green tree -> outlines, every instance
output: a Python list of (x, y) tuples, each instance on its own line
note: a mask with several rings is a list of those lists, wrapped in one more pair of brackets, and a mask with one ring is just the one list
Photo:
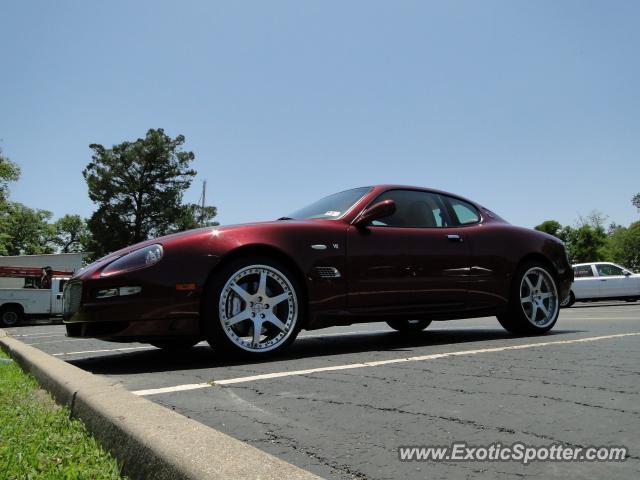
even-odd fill
[(640, 193), (637, 193), (632, 199), (632, 203), (640, 212)]
[(562, 225), (558, 221), (554, 220), (547, 220), (538, 225), (534, 227), (536, 230), (544, 232), (554, 236), (558, 237), (562, 229)]
[(44, 210), (36, 209), (32, 209), (20, 203), (14, 202), (7, 202), (7, 212), (3, 227), (3, 249), (2, 254), (7, 255), (38, 254), (49, 253), (53, 253), (52, 241), (55, 235), (55, 228), (49, 222), (52, 216), (51, 212)]
[(54, 223), (55, 233), (53, 243), (58, 246), (61, 253), (71, 253), (84, 251), (90, 243), (91, 237), (85, 220), (78, 215), (73, 215), (67, 214)]
[(613, 232), (609, 237), (607, 245), (608, 259), (612, 261), (620, 264), (635, 271), (640, 270), (640, 221), (632, 223), (628, 228), (622, 227)]
[(8, 199), (9, 189), (9, 184), (18, 180), (20, 176), (20, 168), (14, 163), (2, 154), (2, 150), (0, 148), (0, 255), (7, 255), (10, 248), (11, 239), (11, 234), (9, 230), (10, 216)]
[(2, 150), (0, 147), (0, 204), (3, 205), (6, 203), (8, 196), (8, 186), (10, 182), (14, 182), (19, 179), (21, 172), (19, 166), (14, 163), (2, 154)]
[(606, 252), (604, 248), (607, 242), (607, 236), (603, 228), (599, 227), (595, 227), (589, 224), (584, 224), (576, 228), (565, 227), (562, 233), (567, 249), (569, 257), (572, 263), (592, 262), (605, 260)]
[(217, 215), (217, 209), (213, 206), (205, 206), (204, 209), (200, 205), (194, 204), (187, 204), (182, 206), (182, 213), (175, 222), (175, 231), (183, 231), (201, 227), (214, 226), (218, 225), (218, 222), (210, 220)]
[[(134, 243), (196, 225), (199, 219), (192, 217), (197, 211), (182, 204), (183, 195), (197, 173), (190, 166), (195, 157), (194, 153), (181, 149), (186, 139), (181, 135), (171, 139), (162, 129), (149, 129), (144, 138), (131, 142), (126, 141), (108, 149), (98, 144), (89, 145), (93, 152), (92, 159), (83, 172), (89, 191), (89, 198), (99, 206), (88, 221), (88, 227), (94, 239), (90, 249), (98, 256)], [(203, 222), (209, 222), (216, 212), (214, 208), (205, 211)]]

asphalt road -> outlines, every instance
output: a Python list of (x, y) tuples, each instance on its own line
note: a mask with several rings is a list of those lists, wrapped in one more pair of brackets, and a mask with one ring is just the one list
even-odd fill
[[(640, 479), (640, 303), (611, 303), (603, 304), (578, 304), (564, 311), (552, 333), (541, 337), (508, 337), (494, 318), (433, 323), (423, 334), (408, 339), (392, 331), (384, 324), (366, 324), (303, 333), (285, 355), (263, 362), (224, 362), (204, 343), (185, 353), (173, 355), (143, 344), (118, 344), (92, 340), (65, 338), (62, 325), (32, 325), (10, 329), (11, 334), (32, 345), (91, 372), (113, 379), (132, 391), (324, 477), (337, 479), (358, 478), (378, 479), (473, 478), (500, 479), (510, 477)], [(533, 445), (564, 444), (578, 446), (622, 445), (628, 447), (631, 459), (621, 463), (573, 463), (541, 462), (525, 465), (513, 462), (399, 462), (397, 447), (407, 445), (447, 445), (461, 440), (473, 445), (526, 443)]]

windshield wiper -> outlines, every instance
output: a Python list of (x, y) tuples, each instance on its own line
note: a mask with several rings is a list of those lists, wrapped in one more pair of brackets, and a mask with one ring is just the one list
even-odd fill
[(284, 216), (285, 217), (281, 217), (276, 220), (280, 220), (278, 221), (282, 220), (293, 220), (293, 218)]

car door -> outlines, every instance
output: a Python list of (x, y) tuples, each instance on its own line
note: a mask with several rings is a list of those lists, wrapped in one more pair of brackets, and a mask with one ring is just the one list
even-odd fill
[(377, 197), (371, 204), (390, 199), (396, 203), (396, 211), (394, 215), (374, 222), (366, 227), (349, 227), (347, 245), (349, 268), (348, 307), (352, 310), (374, 310), (378, 313), (387, 313), (414, 311), (454, 311), (463, 309), (466, 301), (470, 255), (469, 247), (458, 227), (451, 226), (451, 222), (439, 196), (430, 192), (415, 190), (390, 190)]
[(447, 195), (441, 195), (455, 226), (457, 225), (470, 251), (470, 263), (468, 284), (467, 305), (467, 310), (491, 310), (504, 305), (509, 301), (511, 280), (510, 275), (511, 270), (507, 264), (504, 254), (505, 245), (500, 240), (501, 236), (492, 229), (483, 221), (480, 211), (472, 204), (464, 200)]
[(576, 299), (581, 299), (598, 298), (601, 296), (600, 291), (600, 280), (597, 275), (594, 265), (590, 264), (583, 265), (577, 265), (573, 267), (574, 273), (574, 282), (572, 286), (572, 290)]
[(64, 287), (67, 281), (66, 279), (55, 279), (52, 281), (51, 296), (51, 302), (50, 315), (59, 315), (63, 313), (63, 293)]
[(596, 264), (596, 268), (600, 282), (600, 297), (622, 297), (634, 295), (634, 281), (631, 277), (624, 274), (624, 270), (619, 266), (609, 263), (601, 263)]

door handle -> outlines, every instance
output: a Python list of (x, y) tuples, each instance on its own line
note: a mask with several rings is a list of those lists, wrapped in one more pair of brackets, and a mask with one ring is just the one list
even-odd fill
[(461, 242), (463, 241), (459, 234), (448, 234), (447, 236), (448, 240), (455, 242)]
[(600, 279), (601, 282), (605, 282), (608, 280), (604, 279)]

